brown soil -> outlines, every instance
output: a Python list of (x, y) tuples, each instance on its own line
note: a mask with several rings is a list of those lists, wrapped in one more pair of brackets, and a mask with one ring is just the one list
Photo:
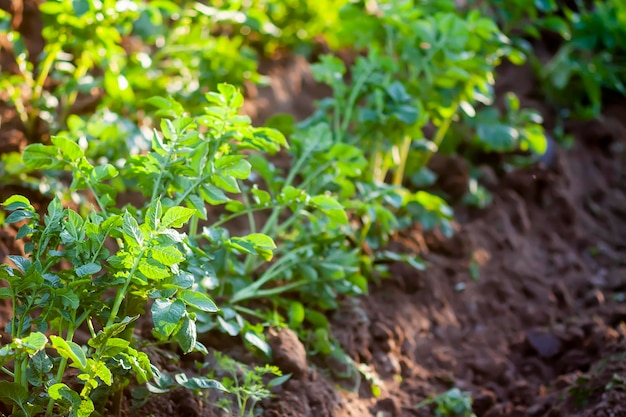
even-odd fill
[[(275, 391), (275, 396), (263, 403), (265, 417), (433, 416), (433, 407), (416, 407), (423, 400), (456, 387), (471, 394), (476, 416), (626, 416), (626, 131), (626, 103), (612, 104), (598, 121), (569, 123), (568, 129), (576, 138), (570, 150), (558, 148), (551, 164), (499, 175), (486, 165), (481, 169), (488, 174), (484, 185), (493, 192), (494, 202), (484, 211), (457, 206), (457, 234), (448, 240), (435, 233), (424, 233), (417, 227), (400, 235), (392, 245), (395, 250), (413, 253), (426, 249), (427, 270), (420, 273), (401, 263), (389, 264), (391, 277), (371, 286), (370, 295), (346, 302), (331, 318), (333, 335), (356, 363), (363, 363), (379, 382), (380, 396), (374, 397), (365, 378), (354, 393), (339, 387), (342, 381), (330, 379), (328, 370), (341, 364), (305, 361), (301, 344), (290, 335), (273, 335), (276, 363), (295, 376)], [(313, 82), (304, 62), (294, 57), (264, 64), (263, 70), (270, 75), (271, 85), (253, 92), (245, 110), (260, 122), (276, 111), (288, 111), (301, 118), (312, 111), (312, 100), (325, 92)], [(181, 390), (151, 398), (143, 408), (130, 412), (130, 403), (123, 405), (127, 416), (202, 416), (225, 415), (209, 405), (218, 398), (214, 392), (207, 398), (194, 397), (189, 391)], [(524, 103), (532, 103), (537, 94), (527, 68), (507, 67), (499, 77), (499, 87), (516, 90)], [(0, 153), (19, 150), (28, 142), (10, 108), (0, 106), (3, 123), (0, 132)], [(21, 248), (13, 242), (14, 230), (0, 229), (0, 262), (7, 253), (19, 253)], [(174, 367), (166, 357), (156, 352), (155, 361), (165, 367), (193, 372), (193, 360)], [(466, 165), (440, 172), (442, 183), (457, 183), (453, 175), (466, 175)], [(247, 355), (232, 341), (225, 341), (226, 353), (243, 359)], [(0, 184), (0, 196), (28, 192)], [(0, 305), (0, 327), (5, 327), (10, 309)], [(469, 272), (474, 265), (479, 265), (479, 277)], [(462, 162), (450, 159), (443, 166)], [(221, 347), (215, 339), (212, 347)]]

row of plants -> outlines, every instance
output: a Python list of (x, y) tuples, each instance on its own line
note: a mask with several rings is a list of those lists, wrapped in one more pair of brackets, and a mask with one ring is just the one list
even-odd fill
[[(537, 75), (546, 98), (559, 112), (560, 117), (593, 118), (600, 115), (606, 97), (626, 95), (626, 88), (623, 82), (626, 70), (626, 8), (621, 0), (595, 1), (574, 0), (567, 2), (552, 0), (539, 1), (523, 0), (507, 1), (491, 0), (487, 2), (472, 1), (469, 6), (481, 9), (485, 14), (493, 17), (506, 33), (511, 33), (516, 43), (528, 53), (532, 67)], [(549, 49), (542, 54), (534, 54), (532, 45), (538, 42), (543, 42)]]
[[(332, 338), (328, 315), (346, 297), (366, 294), (370, 281), (385, 277), (387, 261), (403, 261), (420, 270), (426, 266), (419, 257), (385, 250), (393, 234), (416, 223), (451, 234), (453, 213), (445, 194), (429, 188), (437, 180), (427, 163), (435, 152), (455, 153), (461, 144), (488, 152), (524, 151), (532, 163), (547, 147), (540, 118), (510, 94), (504, 115), (493, 106), (495, 69), (504, 58), (521, 65), (525, 50), (505, 36), (494, 21), (478, 11), (459, 11), (451, 0), (427, 2), (307, 2), (300, 9), (288, 1), (217, 2), (210, 7), (196, 2), (59, 0), (42, 3), (45, 46), (40, 57), (30, 56), (20, 33), (11, 30), (9, 14), (0, 15), (0, 27), (12, 45), (17, 71), (0, 81), (7, 100), (15, 108), (32, 143), (19, 155), (3, 155), (2, 180), (36, 188), (50, 199), (44, 211), (19, 194), (4, 201), (4, 224), (15, 226), (25, 250), (0, 269), (0, 297), (10, 300), (14, 314), (6, 331), (11, 337), (0, 350), (0, 369), (9, 379), (0, 383), (0, 400), (13, 406), (14, 416), (57, 415), (85, 416), (119, 412), (126, 386), (146, 384), (133, 392), (139, 404), (149, 395), (182, 386), (197, 391), (216, 389), (238, 393), (238, 414), (254, 413), (254, 402), (268, 393), (252, 375), (268, 372), (275, 376), (269, 387), (287, 380), (276, 368), (259, 368), (246, 377), (260, 395), (244, 402), (237, 376), (223, 384), (215, 379), (215, 369), (199, 363), (197, 375), (170, 375), (154, 365), (146, 352), (165, 352), (175, 344), (180, 353), (210, 352), (198, 339), (212, 330), (239, 337), (265, 361), (273, 355), (266, 340), (267, 328), (289, 327), (296, 331), (312, 357), (344, 361), (355, 383), (364, 377), (377, 393), (376, 380), (350, 358)], [(330, 45), (362, 52), (351, 66), (333, 55), (324, 55), (312, 66), (315, 79), (332, 87), (332, 96), (319, 102), (317, 112), (300, 124), (287, 115), (274, 116), (265, 127), (255, 127), (241, 113), (243, 83), (263, 81), (256, 68), (257, 57), (284, 48), (308, 51), (322, 31)], [(80, 114), (79, 98), (92, 95), (97, 103), (94, 111)], [(75, 332), (86, 328), (89, 340), (79, 344)], [(138, 331), (138, 323), (150, 322), (151, 334)], [(288, 159), (289, 164), (275, 164), (276, 158)]]

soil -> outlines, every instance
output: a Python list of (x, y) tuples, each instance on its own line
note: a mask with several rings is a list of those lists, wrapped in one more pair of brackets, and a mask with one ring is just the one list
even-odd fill
[[(390, 277), (370, 286), (370, 295), (346, 301), (331, 317), (333, 335), (356, 363), (364, 363), (369, 374), (378, 381), (379, 395), (375, 397), (365, 377), (351, 392), (344, 381), (331, 378), (331, 370), (342, 365), (308, 358), (295, 335), (282, 332), (271, 335), (276, 364), (295, 376), (274, 391), (274, 397), (262, 403), (265, 417), (433, 416), (434, 406), (417, 407), (422, 401), (455, 387), (471, 395), (476, 416), (626, 416), (626, 118), (626, 100), (608, 104), (602, 116), (590, 122), (568, 122), (566, 129), (575, 139), (570, 150), (554, 145), (552, 158), (528, 169), (505, 172), (487, 164), (481, 167), (483, 185), (493, 193), (493, 204), (482, 210), (456, 205), (456, 234), (448, 239), (435, 232), (424, 233), (418, 226), (397, 236), (391, 249), (422, 255), (429, 267), (421, 273), (401, 263), (389, 263)], [(271, 79), (270, 85), (250, 91), (245, 110), (259, 123), (275, 112), (288, 111), (300, 119), (312, 112), (312, 100), (327, 93), (312, 81), (307, 65), (301, 58), (287, 57), (275, 62), (266, 61), (261, 68)], [(201, 416), (224, 415), (209, 404), (217, 398), (215, 393), (202, 399), (183, 389), (151, 398), (142, 408), (131, 412), (129, 397), (124, 405), (125, 416)], [(528, 67), (503, 66), (498, 77), (498, 92), (515, 91), (524, 104), (542, 108), (548, 129), (553, 124), (549, 106), (536, 100), (541, 95)], [(1, 105), (0, 153), (19, 150), (28, 142), (11, 109)], [(467, 175), (467, 164), (455, 157), (432, 162), (442, 184), (456, 184)], [(237, 343), (217, 336), (206, 343), (242, 360), (250, 359)], [(14, 241), (14, 229), (0, 229), (0, 258), (22, 251)], [(165, 354), (156, 352), (155, 361), (168, 369), (193, 371), (193, 360), (173, 366)], [(0, 197), (27, 192), (34, 198), (34, 192), (0, 184)], [(11, 310), (0, 305), (0, 329), (5, 327)]]

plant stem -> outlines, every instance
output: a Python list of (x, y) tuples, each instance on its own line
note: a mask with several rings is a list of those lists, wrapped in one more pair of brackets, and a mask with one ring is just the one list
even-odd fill
[(407, 135), (403, 140), (403, 142), (399, 150), (400, 163), (397, 169), (394, 173), (392, 184), (397, 186), (401, 186), (403, 181), (405, 171), (412, 138)]
[(195, 240), (198, 234), (198, 224), (199, 220), (197, 216), (195, 215), (191, 217), (189, 224), (189, 237), (193, 240)]
[(110, 326), (114, 323), (129, 286), (136, 271), (141, 261), (147, 250), (147, 248), (143, 248), (140, 253), (136, 258), (135, 262), (132, 267), (128, 277), (122, 288), (117, 292), (115, 300), (108, 320), (107, 319), (106, 327)]
[(347, 133), (354, 109), (357, 100), (361, 92), (361, 91), (370, 75), (374, 70), (374, 65), (368, 67), (368, 69), (357, 81), (354, 85), (351, 91), (346, 108), (345, 114), (341, 126), (341, 131), (336, 133), (336, 138), (337, 142), (343, 142), (344, 138)]
[(286, 255), (274, 263), (264, 272), (262, 276), (253, 283), (246, 287), (236, 292), (231, 298), (230, 302), (233, 303), (249, 298), (251, 294), (253, 294), (266, 283), (276, 276), (278, 273), (282, 271), (280, 268), (286, 263), (290, 262), (301, 253), (313, 248), (314, 244), (309, 244), (296, 249)]
[(453, 119), (457, 112), (459, 105), (458, 101), (454, 106), (455, 109), (451, 116), (445, 119), (439, 127), (435, 136), (432, 141), (435, 146), (433, 150), (427, 150), (419, 168), (421, 169), (427, 165), (432, 156), (436, 153), (444, 139), (446, 134), (450, 127)]

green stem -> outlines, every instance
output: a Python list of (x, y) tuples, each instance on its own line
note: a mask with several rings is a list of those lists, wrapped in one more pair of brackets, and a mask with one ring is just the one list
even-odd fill
[(0, 371), (4, 372), (6, 374), (14, 379), (15, 382), (15, 376), (14, 372), (12, 372), (3, 366), (4, 367), (0, 367)]
[(422, 168), (426, 166), (431, 158), (436, 153), (444, 139), (446, 134), (450, 127), (454, 117), (456, 115), (459, 105), (458, 101), (454, 107), (455, 109), (451, 116), (444, 120), (444, 122), (440, 125), (434, 138), (432, 142), (435, 145), (433, 150), (427, 150), (419, 168)]
[(293, 258), (299, 257), (300, 253), (315, 247), (312, 243), (301, 247), (289, 253), (271, 265), (262, 275), (262, 276), (253, 283), (246, 287), (236, 292), (231, 298), (231, 303), (235, 303), (239, 301), (247, 299), (265, 284), (280, 273), (284, 269), (283, 265), (289, 262), (293, 262)]
[[(256, 223), (253, 212), (252, 212), (248, 210), (247, 215), (249, 225), (250, 229), (250, 233), (256, 233)], [(250, 201), (247, 192), (243, 192), (242, 195), (243, 200), (244, 204), (247, 208), (250, 208)]]
[(354, 85), (351, 91), (346, 108), (346, 110), (341, 127), (341, 132), (335, 132), (341, 135), (337, 138), (337, 142), (343, 142), (344, 138), (347, 133), (354, 109), (356, 105), (356, 102), (366, 81), (374, 70), (374, 66), (370, 66), (366, 72), (360, 77)]
[[(247, 208), (239, 212), (228, 215), (217, 221), (210, 226), (214, 228), (218, 227), (230, 221), (243, 215), (247, 215), (247, 214), (265, 210), (269, 209), (266, 207), (250, 207), (252, 208)], [(285, 207), (282, 204), (281, 207)]]
[(143, 248), (140, 253), (136, 258), (128, 277), (122, 288), (117, 292), (115, 300), (108, 320), (106, 325), (107, 327), (113, 325), (114, 323), (129, 286), (136, 271), (143, 257), (147, 251), (147, 248)]
[(397, 186), (401, 186), (403, 181), (405, 171), (412, 138), (406, 135), (399, 150), (400, 163), (397, 169), (394, 173), (392, 184)]
[(196, 238), (198, 234), (198, 225), (199, 221), (198, 217), (195, 215), (191, 217), (189, 224), (189, 236), (192, 240), (196, 240)]
[[(296, 163), (290, 172), (285, 182), (283, 188), (290, 186), (295, 178), (302, 168), (312, 152), (313, 148), (311, 145), (304, 150), (302, 155), (298, 159)], [(261, 233), (266, 234), (275, 227), (276, 222), (284, 206), (275, 206), (268, 220), (265, 224), (261, 232)]]
[[(290, 186), (308, 159), (313, 150), (313, 146), (307, 146), (304, 150), (302, 154), (298, 159), (289, 174), (283, 186), (283, 188)], [(273, 208), (271, 213), (260, 233), (268, 235), (271, 230), (275, 228), (279, 217), (285, 206), (283, 205), (278, 205)], [(250, 273), (253, 260), (253, 255), (247, 255), (244, 264), (244, 270)]]

